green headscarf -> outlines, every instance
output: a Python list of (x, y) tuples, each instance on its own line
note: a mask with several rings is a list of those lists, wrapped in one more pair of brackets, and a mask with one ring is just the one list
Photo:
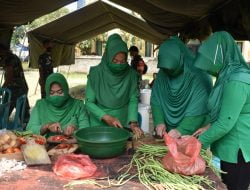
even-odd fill
[[(76, 120), (77, 114), (76, 116), (77, 110), (82, 106), (80, 106), (83, 102), (79, 100), (73, 99), (69, 94), (69, 89), (68, 84), (65, 78), (62, 74), (58, 73), (53, 73), (47, 78), (45, 88), (46, 94), (46, 98), (39, 101), (38, 101), (36, 106), (38, 106), (41, 111), (39, 112), (41, 120), (42, 125), (46, 124), (50, 122), (58, 122), (62, 125), (61, 126), (63, 130), (68, 124), (72, 124), (76, 126), (77, 128), (77, 118)], [(64, 96), (50, 96), (50, 91), (51, 85), (54, 83), (59, 83), (63, 90)]]
[(136, 72), (131, 68), (129, 66), (127, 62), (123, 64), (116, 64), (112, 62), (113, 58), (117, 53), (122, 52), (126, 54), (126, 58), (128, 53), (128, 49), (126, 44), (121, 38), (118, 34), (112, 34), (108, 39), (106, 46), (105, 51), (100, 64), (97, 66), (91, 68), (88, 78), (94, 91), (95, 91), (96, 97), (98, 104), (99, 104), (108, 108), (114, 109), (118, 109), (122, 107), (128, 103), (132, 93), (136, 91), (137, 85), (137, 79), (138, 77)]
[(224, 85), (228, 82), (232, 80), (240, 81), (245, 83), (250, 84), (250, 70), (248, 65), (244, 59), (237, 45), (231, 35), (226, 32), (222, 31), (220, 32), (216, 32), (205, 41), (203, 42), (198, 51), (198, 55), (195, 64), (195, 66), (199, 68), (217, 76), (217, 79), (209, 98), (208, 108), (210, 112), (211, 118), (211, 123), (217, 119), (220, 109), (221, 105), (221, 101), (223, 93)]
[[(196, 116), (201, 115), (207, 113), (206, 107), (208, 96), (210, 92), (212, 85), (211, 80), (208, 75), (199, 70), (194, 68), (192, 64), (194, 60), (194, 57), (192, 53), (178, 37), (174, 37), (162, 43), (159, 50), (158, 59), (158, 67), (160, 70), (157, 76), (153, 89), (151, 99), (151, 104), (160, 105), (164, 113), (166, 124), (172, 127), (177, 127), (178, 125), (185, 116)], [(169, 76), (163, 69), (170, 69), (174, 73), (178, 74)], [(181, 70), (184, 72), (179, 72)]]

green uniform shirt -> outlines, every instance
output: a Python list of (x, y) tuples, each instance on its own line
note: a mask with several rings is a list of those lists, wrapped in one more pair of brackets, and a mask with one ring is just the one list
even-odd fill
[(237, 157), (239, 149), (242, 149), (243, 156), (246, 162), (250, 161), (250, 123), (250, 85), (246, 83), (237, 81), (229, 81), (224, 87), (221, 106), (219, 114), (217, 120), (211, 125), (210, 129), (201, 135), (199, 139), (203, 145), (203, 148), (207, 148), (211, 144), (211, 149), (214, 155), (220, 158), (221, 160), (232, 163), (237, 163)]
[(102, 121), (102, 117), (107, 114), (117, 118), (121, 123), (123, 126), (127, 126), (129, 121), (137, 121), (138, 119), (138, 98), (137, 91), (134, 92), (131, 97), (128, 104), (123, 106), (123, 107), (117, 109), (113, 109), (105, 107), (106, 106), (101, 105), (97, 102), (95, 93), (91, 86), (90, 82), (87, 83), (86, 94), (86, 99), (89, 101), (86, 101), (86, 106), (89, 112), (90, 118), (90, 125), (93, 126), (103, 126), (107, 125), (106, 123)]
[(42, 113), (46, 112), (46, 107), (44, 103), (46, 101), (43, 99), (39, 100), (38, 100), (36, 104), (32, 110), (31, 115), (29, 122), (26, 129), (31, 131), (35, 134), (40, 134), (40, 130), (42, 126), (48, 123), (53, 122), (59, 122), (61, 125), (62, 130), (66, 128), (66, 127), (70, 125), (74, 125), (78, 129), (82, 128), (89, 127), (89, 118), (86, 111), (85, 107), (82, 101), (78, 100), (74, 100), (73, 104), (75, 104), (74, 108), (70, 112), (71, 117), (53, 117), (53, 113), (51, 116), (50, 114), (50, 120), (47, 116), (46, 119)]
[(197, 130), (203, 126), (209, 123), (209, 120), (208, 115), (192, 116), (185, 116), (177, 127), (174, 127), (167, 125), (164, 119), (164, 114), (160, 106), (152, 105), (152, 111), (154, 123), (155, 126), (159, 124), (166, 124), (167, 128), (167, 131), (169, 131), (172, 129), (177, 129), (181, 134), (182, 135), (191, 135)]
[[(74, 125), (77, 129), (87, 127), (89, 127), (89, 118), (86, 111), (83, 101), (78, 100), (70, 97), (68, 84), (65, 78), (61, 73), (55, 73), (50, 75), (47, 79), (45, 88), (46, 92), (46, 98), (37, 101), (35, 106), (32, 110), (30, 120), (26, 128), (36, 134), (40, 134), (41, 127), (49, 123), (53, 123), (58, 122), (60, 123), (61, 129), (64, 129), (70, 125)], [(51, 86), (54, 82), (60, 85), (63, 91), (63, 95), (60, 96), (56, 95), (54, 96), (50, 95)], [(48, 133), (50, 134), (45, 134), (48, 136), (52, 135), (52, 133)]]

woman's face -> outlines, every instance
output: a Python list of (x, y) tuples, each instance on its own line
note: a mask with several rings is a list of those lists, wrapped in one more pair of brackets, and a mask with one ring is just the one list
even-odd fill
[(50, 96), (63, 96), (64, 94), (63, 90), (60, 85), (61, 84), (55, 83), (51, 85), (50, 94)]
[(137, 66), (137, 71), (142, 75), (144, 71), (145, 64), (144, 61), (140, 60)]
[(113, 63), (118, 64), (122, 64), (126, 63), (126, 57), (125, 53), (119, 52), (121, 53), (117, 53), (114, 57), (112, 61)]

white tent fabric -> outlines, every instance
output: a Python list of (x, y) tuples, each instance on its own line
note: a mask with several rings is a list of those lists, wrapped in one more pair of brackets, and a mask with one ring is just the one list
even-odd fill
[(152, 28), (143, 20), (138, 18), (115, 7), (107, 3), (100, 1), (94, 3), (82, 8), (63, 17), (29, 32), (28, 34), (30, 46), (30, 67), (37, 67), (37, 61), (40, 54), (44, 51), (42, 47), (42, 41), (45, 39), (51, 39), (57, 42), (52, 52), (52, 56), (54, 61), (54, 66), (63, 65), (74, 64), (74, 46), (77, 42), (85, 40), (115, 28), (119, 28), (146, 40), (152, 42), (156, 44), (159, 44), (168, 37), (158, 32)]

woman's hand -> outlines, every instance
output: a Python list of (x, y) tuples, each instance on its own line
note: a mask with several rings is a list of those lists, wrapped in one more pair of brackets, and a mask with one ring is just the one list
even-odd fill
[(72, 135), (76, 129), (75, 125), (68, 125), (64, 130), (64, 132), (63, 130), (64, 135), (68, 136), (72, 136)]
[(131, 130), (132, 130), (136, 137), (136, 138), (140, 138), (145, 134), (143, 132), (139, 127), (137, 122), (131, 122), (130, 125)]
[(43, 135), (49, 132), (58, 133), (62, 133), (62, 129), (61, 128), (60, 123), (56, 122), (57, 123), (50, 123), (46, 124), (42, 127), (40, 131), (41, 135)]
[(57, 123), (52, 123), (47, 126), (49, 127), (47, 127), (50, 132), (57, 133), (62, 133), (63, 131), (62, 130), (59, 122), (55, 122)]
[(109, 115), (104, 115), (102, 118), (102, 120), (110, 126), (113, 126), (119, 128), (123, 128), (123, 127), (118, 119)]
[(209, 129), (211, 125), (209, 124), (207, 125), (206, 126), (199, 129), (192, 135), (196, 137), (197, 137), (205, 132)]
[(161, 137), (163, 137), (163, 136), (166, 132), (166, 125), (164, 124), (158, 124), (156, 127), (156, 134)]
[(173, 138), (180, 138), (181, 137), (181, 133), (177, 130), (175, 129), (173, 129), (169, 131), (168, 135)]

